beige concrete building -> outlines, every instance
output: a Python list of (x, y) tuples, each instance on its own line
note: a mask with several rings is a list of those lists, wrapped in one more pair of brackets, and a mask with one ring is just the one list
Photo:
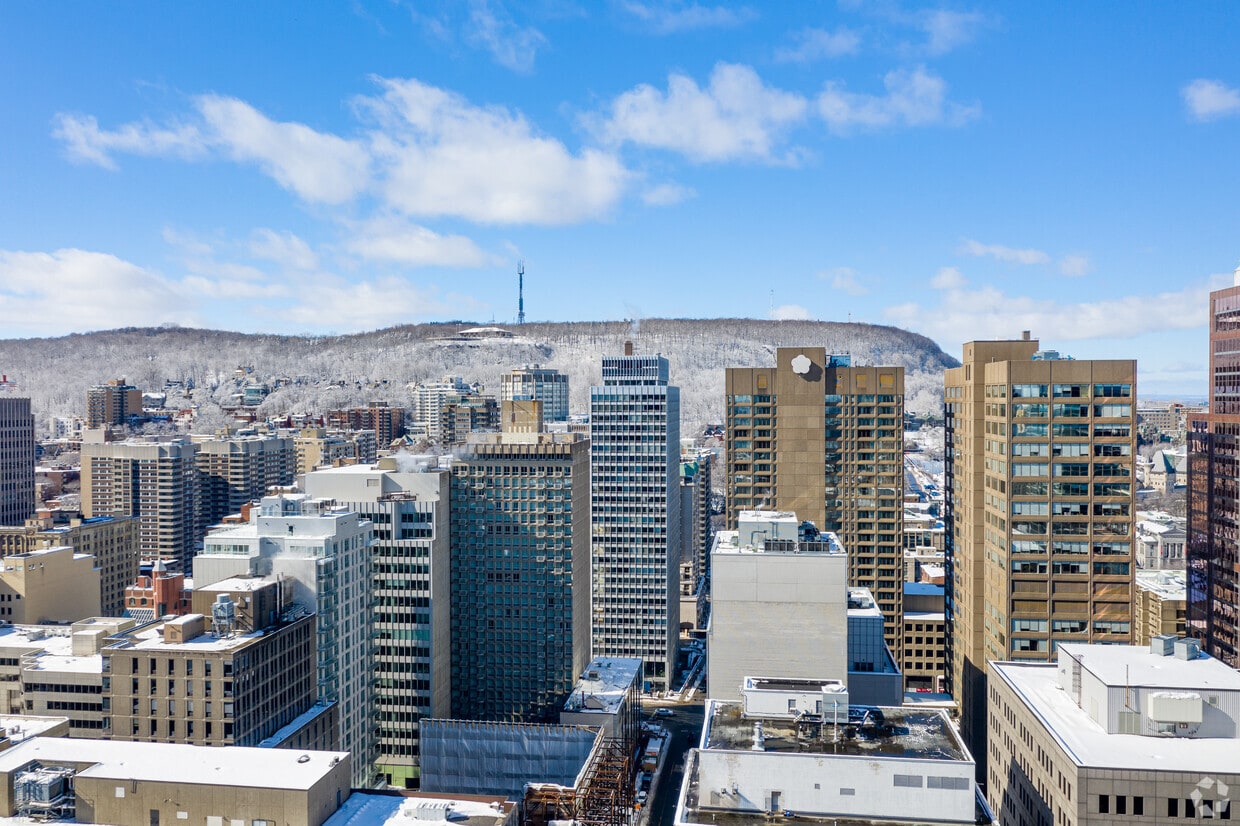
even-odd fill
[(905, 653), (904, 674), (908, 690), (927, 689), (938, 692), (943, 690), (946, 670), (946, 624), (943, 586), (927, 583), (909, 582), (904, 585), (904, 647)]
[(189, 439), (178, 438), (170, 441), (83, 442), (81, 454), (82, 507), (86, 516), (132, 516), (139, 520), (139, 551), (142, 558), (175, 560), (186, 571), (199, 539), (198, 510), (199, 487), (195, 455), (197, 448)]
[(58, 546), (70, 546), (79, 554), (92, 556), (100, 573), (100, 610), (96, 612), (108, 616), (120, 616), (124, 609), (124, 589), (135, 580), (139, 570), (139, 551), (138, 544), (139, 522), (136, 518), (124, 516), (101, 516), (88, 518), (79, 513), (60, 511), (41, 511), (20, 528), (0, 528), (0, 557)]
[(125, 378), (111, 380), (103, 385), (99, 385), (88, 388), (86, 396), (87, 415), (86, 420), (86, 428), (96, 428), (107, 425), (117, 425), (124, 424), (130, 415), (142, 415), (143, 407), (141, 390), (126, 383)]
[(726, 369), (727, 527), (735, 529), (740, 511), (767, 508), (794, 512), (823, 531), (836, 533), (849, 554), (849, 584), (870, 589), (884, 616), (886, 641), (899, 662), (903, 643), (902, 613), (903, 583), (903, 432), (904, 376), (902, 367), (852, 367), (849, 356), (829, 355), (820, 347), (779, 347), (775, 367)]
[[(69, 718), (69, 736), (74, 738), (97, 739), (108, 735), (107, 714), (103, 697), (105, 683), (100, 652), (105, 637), (134, 626), (132, 620), (120, 618), (89, 618), (67, 627), (26, 626), (19, 629), (30, 649), (20, 660), (20, 687), (22, 708), (25, 713), (44, 716), (60, 714)], [(18, 644), (18, 639), (9, 639), (7, 643)]]
[(1148, 645), (1156, 637), (1163, 635), (1182, 636), (1186, 634), (1186, 609), (1187, 577), (1184, 570), (1137, 571), (1133, 613), (1134, 645)]
[[(207, 745), (256, 745), (309, 709), (315, 703), (314, 664), (315, 619), (303, 611), (298, 615), (285, 615), (278, 624), (258, 626), (259, 630), (244, 630), (249, 623), (239, 615), (236, 631), (208, 627), (203, 614), (191, 614), (129, 631), (103, 648), (101, 665), (107, 678), (104, 698), (108, 708), (108, 733), (109, 739)], [(278, 584), (272, 582), (250, 593), (254, 602), (277, 596)]]
[(0, 618), (16, 624), (69, 624), (85, 618), (100, 615), (100, 572), (93, 557), (76, 553), (72, 547), (61, 546), (8, 556), (0, 560)]
[(948, 654), (947, 689), (961, 705), (962, 729), (981, 765), (985, 760), (985, 663), (990, 660), (1051, 660), (1055, 644), (1066, 641), (1128, 643), (1132, 638), (1135, 419), (1136, 365), (1134, 361), (1077, 361), (1039, 352), (1036, 339), (965, 343), (962, 366), (945, 372), (946, 439), (947, 609)]
[(376, 460), (377, 444), (373, 431), (329, 431), (323, 428), (310, 427), (302, 429), (294, 439), (294, 449), (296, 460), (296, 474), (301, 475), (322, 467), (334, 467), (362, 463), (372, 463)]
[(89, 742), (39, 736), (0, 754), (0, 815), (51, 818), (119, 826), (174, 826), (178, 824), (284, 826), (321, 826), (349, 797), (350, 758), (347, 752), (306, 752), (238, 747), (216, 748), (177, 744), (104, 741)]
[(1164, 638), (1155, 647), (1060, 644), (1057, 663), (991, 662), (988, 693), (989, 759), (987, 792), (990, 804), (1002, 824), (1055, 824), (1059, 826), (1121, 826), (1232, 819), (1231, 791), (1240, 787), (1240, 674), (1215, 659), (1198, 655), (1193, 641)]

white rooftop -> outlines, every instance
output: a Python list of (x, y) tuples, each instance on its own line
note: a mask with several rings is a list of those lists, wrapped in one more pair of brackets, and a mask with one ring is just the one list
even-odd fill
[[(741, 531), (720, 531), (715, 534), (715, 540), (711, 553), (738, 554), (786, 553), (791, 552), (781, 548), (777, 550), (766, 549), (764, 537), (755, 542), (741, 542)], [(830, 556), (843, 555), (845, 551), (836, 534), (831, 532), (821, 532), (812, 544), (798, 543), (798, 553), (808, 555), (819, 555)]]
[[(1058, 649), (1080, 661), (1083, 668), (1111, 687), (1135, 686), (1174, 689), (1203, 690), (1209, 688), (1240, 692), (1240, 672), (1227, 666), (1220, 661), (1203, 654), (1192, 660), (1154, 654), (1146, 646), (1108, 645), (1094, 645), (1079, 643), (1061, 643)], [(1240, 741), (1233, 741), (1233, 746), (1240, 753)]]
[(69, 655), (72, 651), (72, 626), (8, 625), (0, 627), (0, 648), (15, 647), (30, 649), (41, 649), (53, 654)]
[[(1022, 698), (1077, 765), (1120, 770), (1161, 770), (1204, 775), (1240, 773), (1240, 741), (1229, 738), (1179, 738), (1107, 733), (1059, 687), (1056, 663), (990, 662), (989, 669), (992, 678), (1002, 679)], [(1159, 659), (1191, 666), (1200, 662), (1188, 663), (1167, 657)], [(1120, 646), (1092, 646), (1090, 654), (1097, 648), (1125, 648)]]
[[(123, 650), (146, 650), (195, 652), (224, 652), (240, 647), (264, 636), (263, 631), (254, 631), (221, 637), (211, 632), (206, 632), (182, 643), (165, 643), (163, 628), (167, 623), (149, 626), (130, 634), (127, 638), (132, 644)], [(168, 622), (180, 624), (203, 615), (188, 615)]]
[(619, 709), (627, 691), (637, 681), (642, 664), (641, 658), (599, 657), (591, 661), (564, 706), (564, 711), (578, 713), (615, 714)]
[(405, 796), (384, 795), (355, 791), (342, 806), (325, 822), (324, 826), (414, 826), (444, 826), (449, 823), (458, 826), (467, 822), (471, 826), (482, 826), (488, 822), (498, 824), (503, 822), (512, 804), (505, 805), (502, 798), (487, 799), (479, 797), (440, 795), (421, 793)]
[(1186, 599), (1187, 589), (1186, 572), (1182, 570), (1151, 570), (1135, 572), (1136, 587), (1157, 593), (1162, 599), (1181, 600)]
[(322, 779), (339, 761), (349, 759), (348, 752), (305, 751), (294, 749), (267, 749), (240, 747), (210, 747), (190, 745), (40, 737), (23, 742), (0, 754), (0, 772), (10, 773), (32, 761), (46, 765), (92, 763), (97, 764), (78, 772), (80, 776), (124, 780), (296, 790), (307, 790)]

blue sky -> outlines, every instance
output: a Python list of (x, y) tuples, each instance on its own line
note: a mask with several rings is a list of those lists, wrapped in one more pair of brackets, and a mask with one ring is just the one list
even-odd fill
[(1145, 392), (1205, 394), (1207, 290), (1228, 284), (1240, 257), (1240, 10), (1234, 3), (921, 5), (874, 2), (725, 5), (651, 0), (412, 3), (76, 4), (12, 2), (0, 5), (0, 194), (0, 336), (19, 338), (161, 322), (249, 331), (328, 333), (455, 318), (510, 323), (516, 315), (516, 262), (525, 259), (527, 316), (532, 320), (768, 316), (889, 323), (927, 334), (956, 357), (966, 339), (1012, 337), (1029, 328), (1044, 344), (1081, 357), (1138, 357)]

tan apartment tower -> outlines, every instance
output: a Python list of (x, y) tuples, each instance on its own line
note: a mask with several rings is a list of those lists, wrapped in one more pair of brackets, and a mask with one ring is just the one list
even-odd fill
[(1053, 661), (1058, 642), (1129, 644), (1132, 638), (1136, 362), (1129, 360), (1071, 360), (1046, 351), (1026, 333), (1022, 340), (965, 343), (961, 366), (945, 372), (946, 464), (945, 475), (946, 549), (947, 690), (960, 702), (963, 732), (983, 772), (987, 661)]
[(128, 383), (122, 378), (88, 388), (86, 396), (87, 407), (86, 428), (95, 428), (103, 426), (124, 424), (128, 416), (142, 414), (142, 391)]
[(884, 637), (898, 663), (903, 661), (903, 437), (904, 371), (902, 367), (853, 367), (848, 355), (829, 355), (822, 347), (784, 347), (777, 350), (775, 367), (726, 369), (727, 527), (735, 531), (740, 511), (766, 509), (795, 512), (800, 520), (812, 521), (821, 531), (835, 533), (849, 554), (849, 585), (870, 589), (884, 617)]

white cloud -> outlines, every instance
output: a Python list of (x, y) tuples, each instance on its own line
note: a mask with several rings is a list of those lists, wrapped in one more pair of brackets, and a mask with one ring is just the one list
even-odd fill
[(859, 50), (861, 41), (860, 34), (843, 26), (834, 31), (818, 28), (807, 28), (792, 35), (793, 44), (778, 49), (775, 54), (775, 59), (780, 62), (809, 63), (854, 54)]
[(980, 12), (960, 12), (943, 9), (923, 11), (918, 18), (918, 26), (928, 35), (925, 50), (929, 55), (936, 56), (942, 55), (970, 42), (975, 38), (977, 34), (990, 20)]
[(217, 142), (235, 159), (255, 162), (282, 186), (310, 202), (341, 203), (350, 200), (367, 186), (369, 159), (365, 147), (357, 142), (320, 132), (300, 123), (272, 121), (245, 102), (232, 98), (212, 95), (198, 97), (196, 105)]
[(1182, 97), (1190, 115), (1195, 119), (1201, 121), (1208, 121), (1240, 113), (1240, 90), (1230, 87), (1219, 81), (1207, 79), (1195, 79), (1181, 90)]
[(364, 259), (390, 262), (416, 267), (434, 266), (453, 267), (478, 267), (497, 263), (496, 257), (485, 253), (469, 238), (458, 235), (442, 235), (427, 228), (390, 216), (372, 219), (350, 228), (346, 249)]
[(1050, 256), (1041, 250), (1016, 248), (997, 244), (984, 244), (976, 240), (966, 239), (961, 245), (959, 250), (961, 254), (970, 255), (976, 257), (990, 257), (1003, 262), (1025, 265), (1043, 264), (1050, 261)]
[(644, 203), (651, 206), (670, 206), (696, 197), (696, 191), (692, 188), (673, 183), (665, 183), (651, 186), (643, 192), (641, 197)]
[(318, 268), (318, 256), (303, 239), (290, 232), (279, 232), (266, 228), (260, 228), (252, 231), (249, 246), (249, 253), (258, 258), (273, 261), (290, 268), (302, 270), (312, 270)]
[(809, 310), (802, 306), (794, 304), (785, 304), (774, 308), (768, 313), (771, 320), (811, 320), (813, 317)]
[(962, 288), (967, 282), (964, 277), (956, 267), (941, 267), (931, 279), (930, 284), (934, 289), (945, 290), (953, 290)]
[(1092, 269), (1092, 265), (1088, 256), (1081, 254), (1069, 254), (1060, 258), (1058, 265), (1059, 270), (1062, 275), (1073, 277), (1079, 277), (1088, 274)]
[(603, 139), (614, 144), (625, 142), (680, 152), (692, 161), (713, 162), (737, 159), (791, 160), (793, 155), (778, 159), (772, 156), (787, 129), (804, 118), (808, 104), (802, 96), (765, 85), (752, 67), (719, 62), (713, 69), (708, 88), (700, 88), (693, 79), (681, 74), (670, 74), (666, 94), (645, 83), (617, 97), (611, 104), (607, 118), (590, 124)]
[(378, 120), (381, 128), (372, 135), (373, 152), (385, 171), (381, 194), (392, 207), (414, 216), (454, 216), (480, 223), (568, 224), (604, 216), (624, 193), (632, 175), (613, 155), (591, 148), (574, 154), (556, 138), (539, 135), (522, 116), (500, 107), (476, 107), (460, 96), (413, 80), (377, 79), (383, 90), (382, 97), (360, 99), (358, 104)]
[(732, 28), (756, 19), (756, 12), (747, 7), (705, 6), (695, 3), (678, 3), (670, 1), (659, 3), (622, 2), (619, 7), (639, 20), (653, 33), (663, 35), (708, 28)]
[(1205, 322), (1202, 308), (1208, 306), (1209, 292), (1231, 282), (1229, 277), (1220, 275), (1188, 286), (1178, 291), (1146, 295), (1133, 295), (1078, 302), (1010, 295), (992, 286), (971, 286), (965, 290), (963, 282), (943, 289), (936, 306), (927, 306), (911, 302), (888, 307), (883, 314), (893, 324), (926, 333), (941, 342), (959, 342), (977, 339), (1011, 338), (1023, 330), (1032, 330), (1044, 340), (1076, 340), (1110, 338), (1131, 338), (1158, 331), (1200, 328)]
[(820, 278), (830, 280), (832, 289), (849, 295), (858, 296), (866, 294), (868, 290), (858, 279), (858, 273), (850, 267), (835, 267), (819, 273)]
[(158, 274), (109, 254), (69, 248), (50, 252), (0, 251), (0, 323), (9, 335), (22, 332), (32, 335), (47, 335), (131, 326), (147, 326), (170, 322), (188, 325), (197, 324), (197, 318), (179, 285)]
[(427, 290), (403, 278), (390, 277), (355, 283), (327, 280), (313, 284), (313, 289), (305, 290), (305, 300), (279, 312), (282, 316), (297, 326), (340, 331), (372, 330), (432, 317), (450, 317), (465, 318), (482, 314), (486, 307), (470, 297), (451, 294), (440, 296), (435, 290)]
[(900, 69), (889, 72), (884, 77), (885, 95), (872, 95), (846, 92), (836, 83), (827, 83), (817, 99), (818, 112), (833, 133), (842, 134), (859, 129), (875, 129), (887, 127), (941, 125), (958, 126), (980, 115), (980, 107), (976, 104), (967, 106), (946, 100), (947, 86), (943, 79), (930, 73), (922, 66), (911, 70)]
[(515, 23), (499, 3), (493, 5), (485, 0), (474, 0), (470, 5), (470, 29), (467, 35), (471, 41), (489, 51), (497, 64), (518, 72), (532, 71), (537, 50), (548, 43), (545, 36), (535, 28), (521, 26)]
[(118, 169), (112, 154), (119, 152), (148, 156), (170, 156), (186, 158), (199, 158), (207, 154), (207, 141), (195, 125), (177, 124), (161, 127), (145, 121), (125, 125), (114, 131), (100, 129), (96, 117), (59, 113), (53, 119), (53, 136), (64, 143), (67, 152), (73, 160), (97, 165), (110, 170)]

